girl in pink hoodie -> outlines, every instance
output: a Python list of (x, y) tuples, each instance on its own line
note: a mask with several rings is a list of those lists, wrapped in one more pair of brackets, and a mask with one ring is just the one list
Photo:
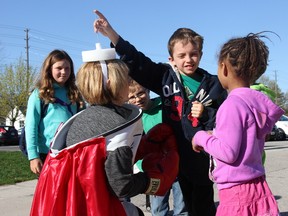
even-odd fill
[(276, 105), (264, 94), (255, 90), (250, 89), (250, 85), (254, 83), (266, 70), (269, 52), (267, 47), (261, 38), (265, 37), (261, 33), (255, 34), (250, 33), (245, 37), (232, 39), (224, 44), (220, 52), (218, 64), (218, 77), (222, 85), (228, 92), (228, 96), (217, 112), (215, 128), (213, 132), (201, 131), (197, 132), (192, 141), (192, 146), (194, 151), (199, 152), (203, 150), (211, 155), (210, 178), (216, 182), (219, 193), (219, 197), (220, 203), (217, 209), (217, 215), (250, 216), (259, 215), (279, 215), (279, 211), (274, 197), (265, 179), (265, 171), (261, 161), (262, 154), (264, 149), (265, 137), (271, 131), (273, 126), (283, 113), (283, 110)]

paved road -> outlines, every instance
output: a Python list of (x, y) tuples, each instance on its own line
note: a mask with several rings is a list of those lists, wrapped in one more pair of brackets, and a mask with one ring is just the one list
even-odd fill
[[(284, 141), (280, 142), (267, 142), (265, 147), (267, 156), (265, 167), (266, 171), (267, 180), (270, 187), (277, 200), (281, 214), (281, 216), (288, 216), (288, 189), (287, 185), (288, 179), (288, 141)], [(28, 216), (35, 187), (37, 180), (32, 180), (34, 181), (29, 181), (20, 183), (15, 185), (0, 186), (0, 216)], [(142, 209), (145, 215), (152, 215), (145, 209), (145, 195), (139, 195), (132, 198), (132, 202), (136, 205)], [(18, 146), (9, 146), (8, 149), (13, 151), (18, 150)], [(215, 188), (215, 202), (218, 202), (217, 191)], [(0, 147), (0, 151), (4, 149), (8, 150), (7, 149), (6, 147)], [(170, 198), (170, 202), (173, 203), (173, 198)]]
[(0, 151), (20, 151), (18, 145), (9, 145), (7, 146), (0, 146)]

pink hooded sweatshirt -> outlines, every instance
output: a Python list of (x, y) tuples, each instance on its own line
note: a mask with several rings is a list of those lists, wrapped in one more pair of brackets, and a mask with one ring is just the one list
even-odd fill
[(200, 146), (213, 157), (214, 169), (210, 173), (216, 183), (219, 190), (241, 184), (264, 175), (265, 171), (261, 161), (265, 140), (265, 136), (270, 133), (273, 127), (284, 111), (275, 104), (264, 94), (255, 90), (248, 88), (238, 88), (231, 91), (226, 99), (219, 109), (216, 116), (216, 126), (211, 136), (204, 131), (198, 131), (194, 137), (194, 142)]

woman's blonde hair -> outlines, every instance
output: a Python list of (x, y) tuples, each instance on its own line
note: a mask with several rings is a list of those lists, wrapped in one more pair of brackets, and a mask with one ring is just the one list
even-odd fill
[(79, 90), (86, 101), (91, 105), (96, 104), (101, 105), (109, 103), (115, 100), (119, 100), (120, 93), (129, 83), (130, 79), (128, 74), (129, 70), (128, 66), (122, 61), (117, 59), (111, 60), (106, 60), (107, 70), (108, 72), (107, 76), (107, 80), (109, 80), (109, 85), (107, 85), (103, 75), (101, 65), (99, 61), (95, 62), (90, 62), (84, 63), (78, 71), (76, 78), (76, 82)]

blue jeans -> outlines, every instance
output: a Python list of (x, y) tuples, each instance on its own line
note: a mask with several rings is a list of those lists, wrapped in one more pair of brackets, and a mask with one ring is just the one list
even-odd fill
[(169, 204), (169, 200), (170, 192), (172, 189), (173, 199), (173, 215), (177, 215), (188, 216), (188, 212), (186, 211), (182, 193), (178, 180), (176, 179), (171, 188), (164, 196), (150, 196), (151, 202), (151, 212), (153, 216), (164, 216), (168, 215), (170, 209)]

